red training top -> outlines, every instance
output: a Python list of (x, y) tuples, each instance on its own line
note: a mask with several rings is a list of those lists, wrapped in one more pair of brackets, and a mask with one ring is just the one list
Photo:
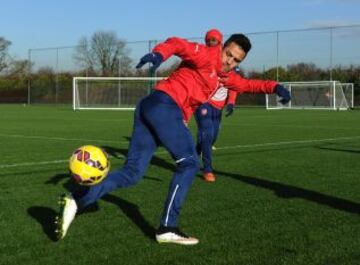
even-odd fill
[(155, 89), (163, 91), (173, 98), (182, 111), (186, 122), (190, 120), (192, 114), (198, 106), (210, 100), (215, 94), (218, 88), (222, 89), (223, 86), (238, 93), (273, 93), (277, 83), (273, 81), (252, 80), (243, 78), (233, 71), (229, 73), (222, 73), (221, 68), (221, 50), (218, 46), (212, 47), (208, 47), (202, 44), (187, 41), (187, 40), (175, 37), (172, 37), (154, 47), (153, 52), (157, 52), (161, 54), (164, 60), (168, 59), (171, 55), (178, 55), (183, 61), (176, 70), (167, 78), (158, 82), (155, 87)]

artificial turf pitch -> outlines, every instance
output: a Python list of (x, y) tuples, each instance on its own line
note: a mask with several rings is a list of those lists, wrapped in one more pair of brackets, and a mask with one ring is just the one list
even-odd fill
[[(132, 129), (132, 111), (72, 111), (71, 107), (0, 105), (0, 144), (1, 148), (0, 173), (0, 264), (47, 264), (228, 264), (271, 265), (288, 264), (333, 265), (360, 264), (360, 111), (323, 111), (297, 110), (267, 111), (261, 108), (237, 108), (234, 115), (223, 119), (220, 135), (213, 156), (216, 177), (216, 183), (205, 183), (198, 174), (183, 205), (179, 225), (184, 232), (199, 238), (201, 242), (195, 246), (185, 246), (157, 244), (154, 237), (175, 163), (163, 148), (158, 149), (142, 181), (130, 188), (115, 191), (107, 195), (87, 211), (76, 218), (63, 241), (56, 241), (53, 222), (58, 208), (57, 197), (73, 185), (68, 174), (67, 160), (72, 152), (81, 145), (91, 144), (103, 147), (109, 153), (112, 168), (120, 167), (123, 163)], [(189, 126), (195, 136), (196, 128), (193, 120)]]

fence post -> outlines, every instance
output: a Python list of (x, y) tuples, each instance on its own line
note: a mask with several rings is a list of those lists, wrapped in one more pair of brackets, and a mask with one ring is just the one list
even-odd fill
[(31, 101), (31, 79), (32, 75), (31, 70), (31, 49), (28, 49), (28, 86), (27, 91), (28, 89), (27, 94), (28, 94), (27, 97), (28, 97), (27, 100), (27, 104), (30, 105)]
[(58, 67), (59, 63), (59, 48), (57, 48), (56, 51), (56, 73), (55, 90), (55, 104), (58, 104), (58, 100), (59, 86), (59, 71)]
[(330, 31), (330, 66), (329, 73), (330, 81), (334, 80), (333, 79), (332, 73), (333, 67), (333, 29), (331, 26)]
[(279, 31), (277, 31), (276, 34), (276, 81), (279, 81)]
[[(118, 80), (118, 106), (122, 105), (121, 104), (121, 80)], [(121, 77), (121, 56), (120, 54), (118, 61), (118, 77)]]

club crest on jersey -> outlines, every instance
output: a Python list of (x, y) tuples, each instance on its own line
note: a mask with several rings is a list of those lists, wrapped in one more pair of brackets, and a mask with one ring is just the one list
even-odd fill
[(206, 116), (208, 111), (207, 110), (206, 108), (202, 108), (201, 110), (201, 114), (202, 116)]
[(222, 86), (223, 87), (219, 87), (212, 97), (211, 99), (215, 101), (222, 101), (226, 99), (228, 95), (228, 90), (227, 88)]

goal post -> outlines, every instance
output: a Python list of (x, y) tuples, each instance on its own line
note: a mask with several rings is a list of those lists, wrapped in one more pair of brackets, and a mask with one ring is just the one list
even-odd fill
[(285, 105), (279, 104), (279, 99), (276, 94), (266, 94), (266, 108), (270, 110), (273, 109), (312, 109), (335, 110), (345, 110), (353, 107), (353, 98), (354, 94), (353, 91), (354, 87), (352, 83), (341, 83), (338, 81), (310, 81), (306, 82), (281, 82), (281, 84), (289, 90), (291, 97), (291, 101)]
[(346, 99), (349, 105), (349, 107), (353, 109), (354, 107), (354, 83), (341, 83), (344, 93)]
[(139, 100), (141, 98), (149, 94), (155, 81), (156, 82), (164, 78), (161, 77), (73, 77), (73, 110), (131, 110), (135, 109), (136, 104)]

